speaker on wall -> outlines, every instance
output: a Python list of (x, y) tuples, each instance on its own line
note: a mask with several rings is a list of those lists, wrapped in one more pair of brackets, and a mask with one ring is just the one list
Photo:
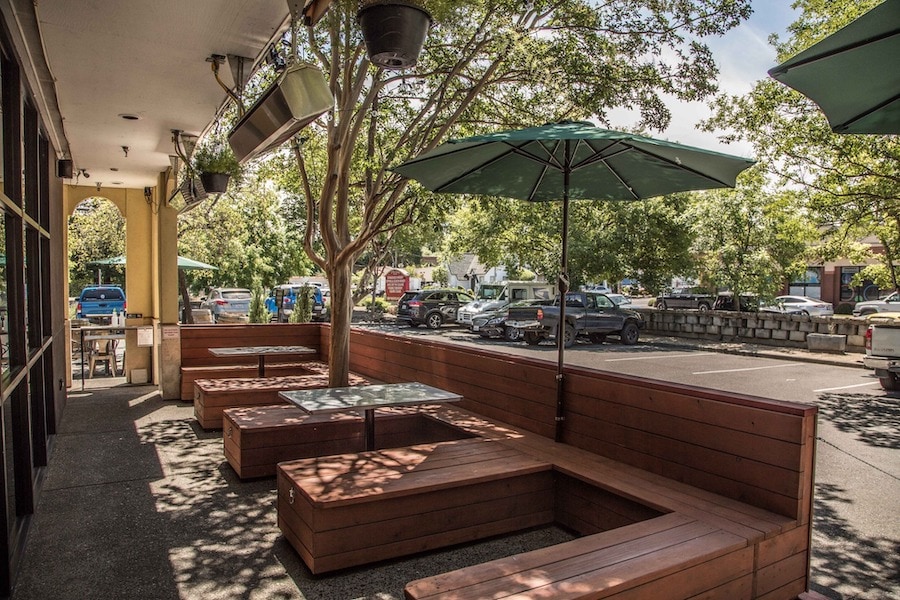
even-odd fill
[(74, 173), (73, 162), (71, 159), (61, 159), (57, 161), (57, 176), (60, 178), (72, 178)]

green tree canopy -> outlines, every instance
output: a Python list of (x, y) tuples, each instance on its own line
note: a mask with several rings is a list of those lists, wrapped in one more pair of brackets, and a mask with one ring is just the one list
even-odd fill
[(79, 292), (84, 286), (98, 283), (98, 268), (104, 283), (114, 283), (124, 286), (125, 282), (124, 268), (112, 266), (97, 267), (87, 264), (93, 261), (125, 255), (125, 220), (119, 210), (112, 202), (99, 198), (89, 198), (80, 203), (68, 221), (69, 233), (68, 241), (69, 279), (70, 290), (73, 294)]
[[(883, 254), (868, 254), (881, 262), (881, 270), (894, 288), (898, 288), (897, 262), (900, 258), (900, 144), (897, 136), (834, 134), (816, 105), (806, 97), (772, 79), (758, 81), (751, 92), (743, 96), (721, 96), (714, 103), (714, 116), (705, 123), (707, 130), (724, 129), (736, 131), (727, 138), (749, 140), (775, 185), (802, 191), (802, 203), (798, 210), (804, 210), (814, 219), (827, 239), (818, 248), (817, 260), (823, 261), (851, 255), (858, 241), (870, 235), (876, 235), (885, 250)], [(796, 3), (802, 14), (790, 27), (790, 37), (784, 44), (773, 38), (780, 60), (786, 59), (832, 33), (877, 4), (877, 0), (800, 0)]]

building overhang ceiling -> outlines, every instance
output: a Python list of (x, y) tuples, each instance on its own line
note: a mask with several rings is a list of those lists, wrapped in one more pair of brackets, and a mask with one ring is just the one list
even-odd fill
[[(11, 35), (24, 64), (23, 74), (34, 91), (49, 139), (62, 158), (73, 158), (79, 184), (137, 188), (157, 185), (157, 175), (171, 165), (169, 155), (175, 155), (171, 132), (174, 128), (195, 135), (206, 130), (227, 97), (216, 81), (207, 58), (213, 55), (248, 57), (256, 65), (272, 41), (279, 38), (289, 22), (288, 5), (282, 0), (155, 0), (151, 2), (123, 2), (119, 0), (92, 0), (88, 2), (34, 2), (30, 0), (10, 0), (2, 4)], [(229, 87), (234, 83), (227, 64), (220, 69), (220, 76)], [(89, 177), (80, 174), (83, 168)]]

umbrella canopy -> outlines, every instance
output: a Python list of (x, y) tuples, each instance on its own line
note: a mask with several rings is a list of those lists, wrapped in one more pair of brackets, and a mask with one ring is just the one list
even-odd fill
[[(568, 218), (570, 198), (609, 200), (639, 200), (681, 191), (733, 187), (738, 174), (755, 161), (632, 134), (598, 128), (590, 123), (566, 121), (519, 130), (507, 131), (450, 141), (393, 169), (402, 175), (416, 180), (432, 191), (441, 192), (501, 196), (541, 202), (563, 199), (562, 250), (559, 281), (560, 324), (565, 323), (565, 294), (568, 289)], [(556, 439), (560, 442), (564, 415), (564, 335), (557, 335), (557, 422)]]
[[(212, 270), (218, 270), (218, 268), (212, 265), (180, 256), (177, 256), (177, 264), (178, 268), (188, 270), (199, 270), (203, 269)], [(95, 260), (88, 263), (89, 265), (106, 266), (124, 266), (126, 263), (126, 256), (116, 256), (111, 258)]]
[(825, 114), (833, 131), (843, 133), (900, 134), (900, 55), (900, 0), (887, 0), (838, 31), (785, 62), (769, 70), (770, 76), (804, 94), (817, 103)]

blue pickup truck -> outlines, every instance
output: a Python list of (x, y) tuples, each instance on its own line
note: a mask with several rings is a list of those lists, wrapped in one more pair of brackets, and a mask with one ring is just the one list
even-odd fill
[(116, 286), (87, 286), (82, 291), (79, 297), (76, 309), (76, 318), (84, 318), (89, 319), (109, 316), (115, 313), (124, 314), (126, 310), (126, 298), (123, 288)]

